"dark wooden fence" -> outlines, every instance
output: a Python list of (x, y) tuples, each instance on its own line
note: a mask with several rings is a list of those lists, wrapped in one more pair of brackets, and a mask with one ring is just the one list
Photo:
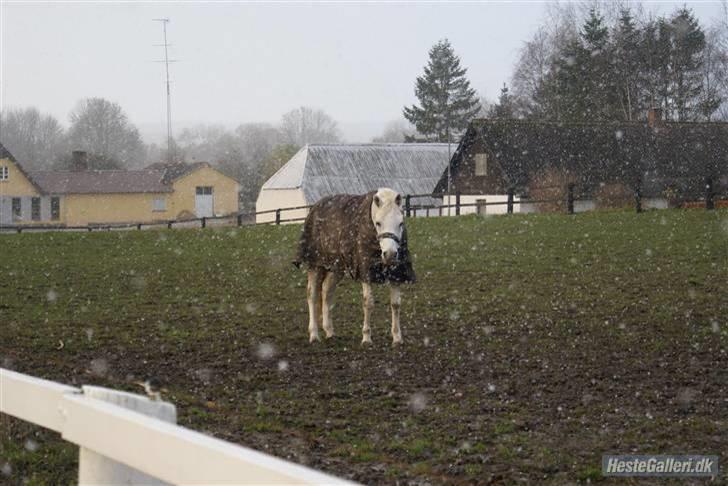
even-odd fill
[[(283, 213), (290, 211), (309, 209), (311, 205), (272, 209), (258, 212), (243, 212), (222, 216), (148, 222), (140, 222), (78, 226), (25, 224), (21, 225), (0, 225), (0, 232), (65, 231), (103, 231), (154, 228), (196, 227), (205, 228), (210, 225), (221, 226), (249, 226), (261, 224), (279, 224), (303, 221), (306, 217), (284, 218)], [(455, 204), (416, 204), (412, 201), (419, 198), (442, 199), (444, 194), (405, 194), (404, 212), (406, 217), (416, 217), (418, 211), (437, 211), (437, 216), (443, 216), (443, 210), (454, 208), (454, 216), (459, 216), (462, 208), (475, 207), (506, 206), (506, 214), (513, 214), (515, 204), (527, 204), (531, 205), (555, 203), (565, 204), (567, 214), (575, 213), (575, 201), (590, 201), (594, 198), (576, 197), (576, 184), (568, 184), (565, 188), (561, 188), (566, 194), (565, 199), (534, 199), (522, 198), (514, 203), (515, 190), (508, 189), (505, 201), (461, 203), (461, 194), (457, 192), (453, 194)], [(704, 199), (700, 204), (707, 210), (713, 210), (716, 206), (716, 201), (721, 195), (715, 190), (712, 178), (706, 178)], [(634, 207), (637, 213), (643, 211), (641, 190), (637, 189), (634, 194)], [(259, 223), (255, 222), (258, 215), (274, 214), (274, 220)], [(721, 196), (728, 198), (728, 194)], [(695, 203), (690, 207), (697, 207)]]

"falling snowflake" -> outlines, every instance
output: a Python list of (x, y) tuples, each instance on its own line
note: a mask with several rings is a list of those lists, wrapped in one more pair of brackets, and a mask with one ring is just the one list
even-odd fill
[(27, 441), (26, 439), (24, 446), (26, 450), (30, 452), (34, 452), (38, 450), (39, 446), (37, 442), (32, 439), (28, 439)]
[(487, 386), (488, 391), (492, 393), (496, 391), (496, 386), (493, 384), (489, 383)]
[(92, 375), (101, 377), (105, 376), (108, 372), (108, 363), (105, 359), (101, 358), (97, 358), (92, 360), (90, 364), (90, 370)]
[(427, 397), (422, 393), (418, 392), (411, 395), (408, 404), (409, 407), (413, 412), (418, 413), (422, 412), (427, 406)]
[(256, 354), (259, 359), (266, 360), (270, 359), (274, 356), (276, 352), (274, 346), (270, 343), (264, 343), (259, 344), (257, 349)]
[(12, 473), (12, 469), (11, 465), (7, 462), (0, 468), (0, 472), (6, 477), (11, 475)]
[(52, 289), (47, 292), (46, 297), (48, 301), (48, 302), (53, 303), (57, 300), (58, 296), (57, 292), (54, 290)]
[(288, 361), (284, 360), (280, 360), (278, 363), (278, 370), (282, 372), (284, 372), (288, 370), (289, 369), (289, 365)]

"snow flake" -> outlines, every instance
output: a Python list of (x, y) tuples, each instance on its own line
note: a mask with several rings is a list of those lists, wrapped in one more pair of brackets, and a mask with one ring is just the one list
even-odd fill
[(276, 353), (275, 347), (270, 343), (264, 342), (259, 344), (256, 353), (257, 357), (262, 360), (268, 360), (274, 357)]
[(411, 411), (415, 413), (419, 413), (423, 411), (427, 406), (427, 398), (425, 394), (420, 392), (418, 392), (411, 395), (409, 400), (408, 405)]
[(278, 371), (284, 372), (288, 370), (289, 368), (289, 364), (287, 360), (280, 360), (277, 365), (278, 369)]
[(52, 289), (51, 289), (47, 292), (46, 297), (47, 301), (54, 304), (58, 297), (58, 295), (56, 291)]

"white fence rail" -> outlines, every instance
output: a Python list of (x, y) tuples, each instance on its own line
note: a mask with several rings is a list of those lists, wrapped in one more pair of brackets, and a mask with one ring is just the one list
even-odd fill
[(148, 484), (153, 481), (157, 484), (272, 484), (354, 484), (344, 480), (250, 449), (211, 437), (176, 425), (176, 412), (173, 404), (150, 400), (143, 396), (96, 387), (75, 388), (0, 368), (0, 412), (60, 433), (64, 439), (80, 446), (79, 469), (79, 484)]

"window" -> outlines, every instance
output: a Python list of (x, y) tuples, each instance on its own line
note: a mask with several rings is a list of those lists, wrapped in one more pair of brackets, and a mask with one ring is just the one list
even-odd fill
[(158, 212), (166, 211), (166, 200), (163, 196), (162, 198), (157, 198), (153, 199), (153, 211)]
[(475, 176), (487, 176), (487, 163), (488, 159), (487, 154), (483, 153), (479, 153), (475, 155)]
[(9, 177), (9, 168), (6, 166), (0, 166), (0, 181), (7, 181)]
[(21, 199), (19, 198), (12, 198), (12, 220), (15, 221), (19, 221), (21, 218), (22, 213), (21, 208)]
[(41, 216), (41, 199), (38, 197), (33, 197), (31, 200), (31, 217), (33, 221), (39, 221)]
[(60, 219), (60, 198), (58, 197), (51, 197), (51, 220), (56, 221)]
[(211, 186), (197, 186), (196, 189), (196, 194), (199, 195), (212, 195), (213, 193), (213, 187)]

